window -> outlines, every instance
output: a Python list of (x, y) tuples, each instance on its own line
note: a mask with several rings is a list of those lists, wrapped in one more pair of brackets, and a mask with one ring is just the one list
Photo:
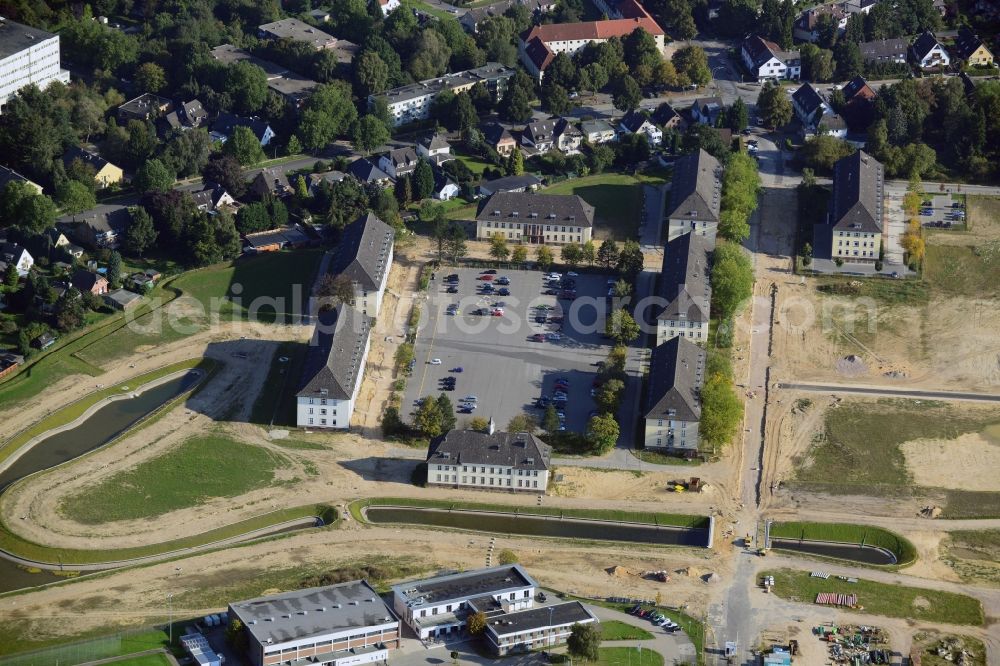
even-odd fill
[(308, 420), (308, 424), (311, 425), (315, 424), (314, 423), (314, 419), (313, 418), (309, 418)]
[(327, 425), (327, 419), (323, 418), (325, 419), (321, 419), (321, 425)]

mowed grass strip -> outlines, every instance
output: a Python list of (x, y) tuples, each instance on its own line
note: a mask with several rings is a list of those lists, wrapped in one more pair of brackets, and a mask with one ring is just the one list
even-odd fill
[(761, 576), (772, 575), (775, 581), (772, 592), (781, 598), (791, 601), (813, 604), (818, 593), (824, 592), (849, 594), (855, 592), (858, 596), (859, 612), (866, 614), (952, 624), (983, 626), (985, 619), (982, 604), (976, 598), (951, 592), (881, 583), (860, 579), (855, 584), (833, 577), (826, 579), (811, 577), (810, 572), (786, 569), (761, 572)]
[(1000, 296), (1000, 238), (970, 246), (941, 245), (927, 244), (924, 265), (925, 279), (938, 291), (945, 295), (992, 299)]
[(618, 620), (604, 620), (600, 622), (601, 630), (601, 637), (603, 641), (620, 640), (650, 640), (654, 638), (653, 634), (642, 628), (634, 626)]
[(126, 657), (122, 659), (109, 662), (110, 666), (171, 666), (174, 662), (170, 660), (163, 654), (154, 654), (135, 657)]
[(494, 512), (589, 519), (691, 528), (708, 528), (708, 517), (686, 514), (673, 514), (650, 512), (633, 512), (609, 509), (582, 509), (530, 506), (524, 506), (471, 502), (459, 502), (413, 498), (373, 498), (359, 501), (360, 506), (396, 506)]
[(578, 195), (595, 208), (595, 236), (602, 238), (609, 237), (619, 241), (636, 238), (640, 224), (643, 196), (641, 181), (632, 175), (608, 172), (596, 175), (569, 179), (539, 191), (543, 195)]
[(595, 666), (663, 666), (665, 660), (661, 654), (650, 649), (642, 649), (634, 647), (599, 647), (598, 660), (594, 662)]
[(87, 524), (98, 524), (115, 521), (151, 518), (176, 510), (196, 506), (207, 499), (237, 496), (272, 484), (275, 471), (285, 466), (288, 462), (264, 448), (236, 441), (228, 437), (216, 434), (188, 439), (163, 455), (141, 463), (131, 469), (120, 472), (78, 494), (65, 498), (59, 510), (70, 519)]
[(888, 530), (873, 526), (839, 523), (781, 522), (772, 524), (770, 531), (771, 537), (861, 544), (885, 548), (895, 555), (897, 562), (895, 566), (905, 566), (915, 561), (917, 554), (915, 547), (909, 540)]
[[(14, 654), (3, 660), (3, 666), (32, 666), (44, 664), (75, 664), (119, 657), (135, 660), (140, 657), (127, 657), (133, 654), (169, 646), (167, 630), (153, 629), (131, 633), (111, 634), (105, 627), (80, 634), (71, 634), (68, 638), (64, 632), (56, 632), (56, 638), (32, 631), (27, 625), (34, 620), (13, 619), (0, 624), (0, 654)], [(74, 638), (78, 641), (68, 645), (70, 638)], [(153, 664), (170, 662), (148, 662)], [(115, 660), (116, 665), (124, 662)]]
[[(979, 410), (973, 411), (961, 410), (946, 403), (923, 400), (881, 399), (876, 401), (846, 400), (826, 411), (823, 435), (808, 451), (806, 464), (798, 465), (793, 485), (835, 494), (850, 494), (879, 495), (910, 492), (912, 480), (905, 466), (905, 457), (900, 447), (903, 443), (918, 439), (952, 440), (966, 433), (979, 432), (1000, 420), (996, 411)], [(835, 469), (836, 480), (831, 482), (831, 471)]]

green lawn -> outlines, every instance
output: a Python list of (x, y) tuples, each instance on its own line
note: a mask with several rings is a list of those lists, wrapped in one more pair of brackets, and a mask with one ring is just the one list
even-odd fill
[(113, 475), (104, 481), (66, 499), (61, 505), (60, 511), (69, 518), (87, 524), (97, 524), (115, 521), (152, 518), (178, 509), (196, 506), (207, 499), (238, 496), (255, 489), (272, 485), (275, 471), (287, 465), (287, 461), (265, 449), (236, 441), (224, 435), (215, 434), (190, 438), (165, 454)]
[[(68, 645), (68, 638), (51, 639), (43, 637), (28, 629), (27, 625), (31, 620), (11, 620), (0, 624), (0, 654), (13, 655), (2, 660), (3, 666), (36, 666), (42, 664), (60, 664), (71, 665), (132, 654), (168, 646), (168, 636), (166, 630), (154, 629), (132, 633), (111, 633), (105, 628), (76, 637), (89, 639)], [(112, 662), (116, 664), (139, 664), (143, 666), (151, 666), (171, 663), (167, 661), (134, 661), (141, 657)], [(45, 650), (20, 657), (15, 655), (28, 650)]]
[(928, 242), (924, 267), (925, 278), (939, 291), (946, 295), (990, 299), (1000, 297), (1000, 239), (970, 246), (958, 245), (939, 245)]
[(903, 537), (887, 530), (871, 526), (852, 524), (828, 523), (779, 522), (773, 524), (770, 531), (771, 537), (793, 539), (800, 539), (854, 543), (881, 547), (893, 552), (897, 560), (896, 566), (905, 566), (911, 564), (917, 557), (916, 549), (910, 541)]
[(632, 449), (631, 452), (636, 458), (650, 464), (663, 465), (669, 465), (689, 467), (693, 467), (702, 464), (702, 460), (697, 458), (685, 458), (678, 456), (673, 456), (659, 451), (640, 449)]
[(632, 647), (601, 647), (599, 651), (598, 661), (593, 662), (594, 666), (663, 666), (664, 660), (662, 655), (650, 649), (643, 649)]
[(776, 580), (771, 592), (784, 599), (812, 604), (819, 592), (844, 593), (857, 593), (861, 613), (888, 617), (907, 618), (929, 622), (939, 622), (980, 626), (984, 624), (984, 611), (981, 603), (972, 597), (949, 592), (862, 580), (852, 583), (832, 577), (825, 579), (811, 577), (810, 572), (787, 569), (761, 572), (761, 576), (771, 575)]
[(600, 623), (601, 629), (601, 637), (603, 641), (620, 640), (650, 640), (654, 638), (653, 634), (646, 630), (617, 620), (605, 620)]
[(618, 241), (636, 238), (641, 220), (643, 197), (641, 183), (645, 180), (649, 182), (656, 182), (656, 178), (641, 179), (628, 174), (609, 172), (586, 177), (569, 179), (539, 191), (544, 194), (573, 194), (578, 195), (595, 208), (595, 238), (612, 238)]
[[(295, 396), (302, 367), (308, 348), (306, 344), (294, 342), (282, 342), (275, 351), (267, 379), (253, 406), (250, 422), (264, 425), (295, 425)], [(281, 358), (288, 359), (282, 363)]]
[(900, 445), (908, 441), (922, 438), (949, 440), (966, 433), (979, 432), (1000, 421), (1000, 414), (994, 411), (960, 411), (945, 403), (923, 400), (881, 399), (876, 401), (847, 400), (826, 412), (822, 435), (813, 442), (804, 462), (796, 465), (796, 476), (790, 483), (794, 486), (835, 494), (893, 495), (912, 491), (912, 483)]
[(410, 10), (414, 9), (442, 20), (458, 20), (458, 16), (437, 8), (419, 0), (402, 0), (402, 5)]
[(127, 657), (123, 659), (110, 662), (113, 666), (171, 666), (174, 662), (170, 660), (163, 654), (154, 654), (135, 657)]
[(1000, 585), (1000, 530), (966, 530), (949, 532), (944, 542), (940, 559), (954, 570), (963, 581), (996, 587)]

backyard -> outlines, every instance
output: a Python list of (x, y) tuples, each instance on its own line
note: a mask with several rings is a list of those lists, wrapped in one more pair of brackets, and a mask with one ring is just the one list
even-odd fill
[(642, 184), (658, 185), (666, 181), (660, 174), (641, 174), (637, 176), (621, 173), (606, 172), (601, 174), (566, 180), (539, 191), (543, 194), (573, 194), (578, 195), (595, 208), (595, 239), (611, 238), (620, 241), (636, 238), (641, 220), (643, 201)]

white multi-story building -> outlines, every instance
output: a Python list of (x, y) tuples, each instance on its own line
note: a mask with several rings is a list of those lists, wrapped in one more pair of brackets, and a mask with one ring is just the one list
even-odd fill
[(354, 298), (351, 304), (364, 315), (374, 318), (378, 315), (393, 260), (395, 230), (372, 213), (367, 213), (344, 228), (337, 250), (329, 267), (329, 274), (336, 276), (344, 276), (350, 280), (354, 290)]
[(644, 440), (646, 448), (675, 450), (686, 453), (697, 452), (699, 444), (699, 424), (701, 412), (700, 392), (703, 385), (706, 353), (702, 347), (684, 337), (677, 336), (654, 348), (650, 358), (648, 396), (648, 408), (645, 415)]
[(519, 564), (514, 564), (470, 571), (397, 584), (392, 587), (393, 607), (399, 618), (413, 630), (420, 639), (438, 638), (460, 633), (465, 626), (468, 616), (490, 602), (496, 602), (506, 612), (528, 609), (533, 606), (537, 583)]
[(498, 235), (509, 241), (533, 244), (562, 244), (571, 243), (582, 244), (591, 240), (594, 220), (594, 208), (577, 195), (550, 195), (514, 192), (498, 192), (480, 202), (475, 222), (477, 239), (488, 240)]
[(428, 471), (428, 485), (513, 492), (545, 493), (549, 477), (549, 447), (531, 433), (493, 432), (491, 421), (490, 433), (467, 430), (452, 430), (437, 438), (430, 445), (427, 459)]
[(709, 255), (712, 245), (710, 238), (697, 233), (685, 233), (669, 241), (665, 247), (658, 294), (666, 303), (657, 317), (657, 346), (674, 337), (684, 337), (696, 343), (707, 342), (709, 328), (711, 293), (708, 267)]
[(60, 39), (58, 35), (47, 32), (0, 17), (0, 111), (19, 89), (30, 84), (34, 84), (43, 89), (53, 82), (58, 81), (69, 84), (70, 78), (69, 72), (60, 68)]
[(799, 50), (785, 51), (776, 44), (756, 35), (747, 38), (742, 44), (740, 50), (743, 63), (748, 70), (759, 80), (778, 80), (782, 79), (799, 80), (801, 73), (801, 59)]
[(386, 663), (390, 652), (399, 647), (400, 621), (367, 581), (354, 581), (330, 586), (298, 590), (229, 604), (229, 617), (241, 620), (247, 641), (247, 654), (253, 666), (275, 666), (289, 664), (314, 664), (318, 666), (355, 666), (372, 663)]
[(668, 222), (668, 241), (687, 233), (694, 233), (707, 237), (710, 241), (710, 248), (714, 248), (720, 213), (722, 166), (716, 158), (702, 149), (685, 156), (677, 160), (674, 165), (669, 204), (666, 215)]

